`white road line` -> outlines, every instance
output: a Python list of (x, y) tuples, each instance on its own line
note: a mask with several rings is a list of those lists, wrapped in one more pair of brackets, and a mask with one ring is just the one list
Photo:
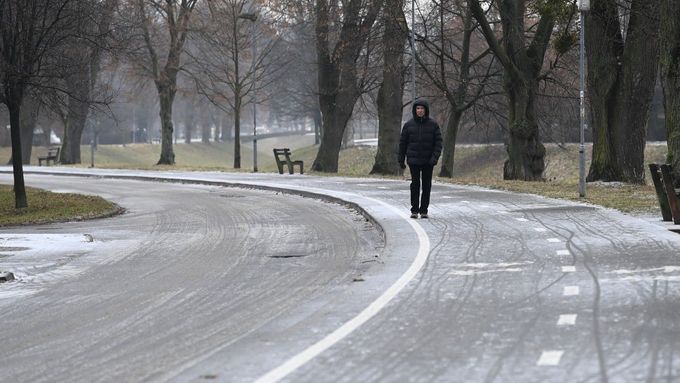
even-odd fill
[(468, 204), (470, 203), (470, 201), (464, 200), (460, 202)]
[(560, 315), (557, 324), (559, 326), (575, 325), (575, 323), (577, 318), (577, 314), (563, 314), (565, 315)]
[(562, 270), (563, 273), (571, 273), (576, 272), (576, 267), (574, 266), (562, 266), (561, 270)]
[(565, 249), (561, 250), (557, 250), (556, 253), (558, 256), (567, 255), (571, 255), (570, 251)]
[(392, 300), (418, 273), (426, 262), (429, 255), (430, 247), (429, 237), (420, 225), (396, 208), (382, 201), (371, 198), (366, 198), (392, 210), (410, 224), (416, 233), (420, 244), (416, 257), (406, 272), (379, 297), (360, 313), (327, 336), (286, 361), (282, 364), (256, 380), (255, 383), (272, 383), (277, 382), (285, 377), (341, 340), (347, 336), (374, 316)]
[(454, 197), (450, 196), (442, 196), (443, 199), (451, 199)]
[(559, 365), (561, 358), (565, 352), (560, 350), (556, 350), (554, 351), (543, 351), (537, 363), (538, 366), (555, 366)]
[(557, 243), (561, 242), (561, 240), (557, 238), (548, 238), (547, 241), (553, 243)]
[(545, 228), (534, 228), (535, 231), (540, 232), (547, 232), (547, 229)]
[(580, 294), (580, 290), (579, 286), (565, 286), (563, 291), (563, 295), (566, 296), (576, 296)]
[(522, 222), (528, 222), (529, 220), (525, 218), (515, 218), (517, 221)]

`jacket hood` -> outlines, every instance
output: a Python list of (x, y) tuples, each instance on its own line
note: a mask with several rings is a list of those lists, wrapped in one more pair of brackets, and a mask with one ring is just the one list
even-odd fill
[(413, 103), (412, 112), (412, 113), (414, 120), (418, 120), (418, 117), (416, 113), (416, 107), (419, 106), (423, 106), (425, 109), (425, 114), (424, 118), (426, 119), (429, 118), (429, 104), (426, 100), (422, 99), (418, 99)]

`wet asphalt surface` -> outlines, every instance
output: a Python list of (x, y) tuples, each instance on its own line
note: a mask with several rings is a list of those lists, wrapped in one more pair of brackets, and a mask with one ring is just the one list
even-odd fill
[[(435, 183), (429, 220), (408, 221), (408, 183), (404, 181), (335, 178), (265, 174), (163, 173), (164, 177), (230, 183), (241, 188), (100, 178), (26, 176), (28, 186), (99, 194), (129, 209), (125, 215), (102, 220), (0, 230), (0, 236), (49, 233), (73, 236), (90, 234), (95, 242), (28, 257), (19, 251), (0, 252), (0, 269), (15, 268), (20, 280), (0, 287), (0, 381), (253, 381), (305, 350), (359, 314), (408, 269), (424, 241), (412, 225), (423, 229), (429, 243), (427, 260), (404, 289), (362, 325), (282, 378), (291, 382), (680, 382), (680, 236), (650, 222), (601, 208), (525, 195)], [(345, 200), (363, 210), (363, 216), (346, 206), (309, 197), (310, 193)], [(157, 176), (146, 172), (96, 171), (100, 174), (124, 176)], [(303, 197), (275, 191), (289, 188), (309, 194)], [(0, 182), (11, 183), (11, 175), (2, 174)], [(242, 187), (255, 184), (268, 190)]]

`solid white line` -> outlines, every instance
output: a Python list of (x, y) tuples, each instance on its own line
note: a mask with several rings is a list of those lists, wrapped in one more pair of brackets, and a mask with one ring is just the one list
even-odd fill
[(557, 243), (561, 242), (561, 240), (557, 238), (548, 238), (547, 241), (553, 243)]
[(562, 266), (561, 270), (562, 270), (563, 273), (571, 273), (576, 272), (576, 267), (574, 266)]
[(576, 320), (577, 318), (577, 314), (563, 314), (565, 315), (560, 315), (557, 324), (559, 326), (571, 325), (575, 325)]
[(537, 363), (538, 366), (555, 366), (559, 365), (560, 360), (564, 353), (564, 351), (559, 350), (557, 351), (543, 351)]
[(569, 255), (571, 254), (569, 250), (563, 249), (565, 250), (558, 250), (557, 249), (556, 254), (560, 256), (565, 255)]
[(256, 380), (255, 383), (272, 383), (277, 382), (285, 377), (341, 340), (347, 336), (374, 316), (392, 300), (418, 273), (426, 262), (429, 255), (430, 247), (429, 237), (421, 226), (402, 212), (394, 207), (376, 199), (368, 198), (393, 210), (410, 224), (416, 233), (420, 243), (417, 255), (407, 271), (379, 297), (360, 313), (327, 336), (286, 361), (282, 364)]
[(566, 296), (576, 296), (580, 294), (580, 291), (579, 286), (565, 286), (563, 291), (563, 295)]

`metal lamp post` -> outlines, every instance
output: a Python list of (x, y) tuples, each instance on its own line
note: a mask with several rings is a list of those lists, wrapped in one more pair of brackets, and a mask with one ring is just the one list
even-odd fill
[(242, 13), (237, 17), (249, 20), (253, 23), (252, 40), (252, 65), (253, 101), (253, 171), (258, 173), (257, 158), (257, 134), (256, 130), (257, 118), (257, 103), (256, 70), (256, 56), (257, 52), (256, 45), (256, 34), (255, 23), (258, 17), (257, 13)]
[(416, 97), (416, 72), (415, 67), (416, 63), (415, 40), (415, 0), (412, 0), (411, 25), (411, 41), (412, 61), (412, 65), (411, 69), (412, 75), (412, 102), (415, 103)]
[(585, 57), (584, 53), (585, 29), (585, 12), (590, 11), (590, 0), (579, 0), (578, 6), (579, 12), (580, 29), (579, 46), (579, 65), (580, 99), (580, 134), (579, 157), (579, 194), (582, 198), (586, 197), (585, 166), (585, 135), (586, 123), (585, 100)]

